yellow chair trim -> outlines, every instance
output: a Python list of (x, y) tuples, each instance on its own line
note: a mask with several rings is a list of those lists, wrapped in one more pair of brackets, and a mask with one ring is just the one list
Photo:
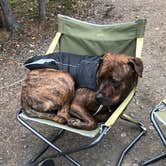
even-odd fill
[(100, 126), (99, 125), (96, 129), (92, 130), (84, 130), (71, 127), (65, 124), (56, 123), (56, 122), (50, 120), (38, 118), (30, 117), (24, 113), (21, 113), (19, 116), (26, 120), (31, 120), (29, 121), (37, 122), (39, 123), (48, 125), (54, 127), (59, 128), (75, 133), (88, 137), (92, 138), (96, 136), (98, 135), (96, 134), (99, 134), (101, 130)]
[(143, 46), (144, 38), (137, 38), (136, 45), (136, 57), (141, 58), (141, 54)]
[(46, 55), (54, 52), (55, 49), (60, 38), (62, 34), (63, 33), (57, 32), (49, 47), (46, 53)]
[(166, 100), (165, 98), (162, 102), (165, 104), (166, 104)]
[(126, 107), (129, 103), (132, 98), (133, 97), (136, 90), (136, 86), (135, 86), (128, 96), (126, 98), (115, 111), (105, 123), (104, 126), (111, 127), (116, 121), (122, 113)]

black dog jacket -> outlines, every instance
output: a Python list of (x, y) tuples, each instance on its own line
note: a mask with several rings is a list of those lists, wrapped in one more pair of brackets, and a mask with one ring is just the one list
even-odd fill
[(100, 58), (99, 56), (92, 56), (86, 55), (84, 56), (71, 54), (62, 52), (57, 52), (59, 53), (54, 53), (44, 56), (36, 56), (32, 58), (27, 60), (24, 64), (25, 67), (31, 70), (35, 69), (46, 68), (51, 68), (65, 71), (71, 74), (71, 75), (74, 79), (76, 88), (88, 88), (94, 90), (96, 90), (96, 85), (97, 87), (96, 80), (96, 74), (99, 66)]

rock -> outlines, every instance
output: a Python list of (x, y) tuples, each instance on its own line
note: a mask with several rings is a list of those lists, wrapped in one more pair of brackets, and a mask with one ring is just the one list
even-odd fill
[(126, 137), (128, 135), (124, 132), (122, 132), (121, 135), (122, 138)]
[(150, 126), (149, 127), (150, 130), (154, 130), (154, 128), (152, 125)]
[(26, 139), (27, 137), (26, 133), (25, 135), (24, 133), (21, 137), (21, 139)]
[(159, 30), (159, 27), (156, 27), (155, 30)]
[(25, 149), (27, 149), (29, 146), (25, 144), (23, 147)]

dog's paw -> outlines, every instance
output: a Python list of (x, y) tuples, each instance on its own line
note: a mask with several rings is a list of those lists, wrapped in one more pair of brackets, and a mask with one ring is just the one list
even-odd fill
[(79, 119), (74, 118), (70, 118), (67, 122), (68, 125), (73, 127), (76, 128), (88, 130), (91, 130), (95, 128), (96, 127), (96, 123), (92, 121), (88, 123), (86, 122), (84, 122)]
[(52, 120), (58, 123), (65, 124), (63, 123), (67, 123), (66, 122), (65, 118), (59, 116), (55, 116)]
[(81, 121), (81, 120), (74, 118), (70, 118), (67, 122), (69, 126), (79, 127), (78, 126), (80, 125)]

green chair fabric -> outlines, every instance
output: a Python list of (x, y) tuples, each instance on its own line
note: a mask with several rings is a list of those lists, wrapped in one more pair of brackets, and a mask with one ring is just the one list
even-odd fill
[(166, 108), (162, 110), (154, 113), (155, 117), (166, 126)]
[(161, 110), (154, 112), (154, 116), (156, 121), (157, 124), (158, 122), (158, 125), (164, 136), (165, 135), (166, 137), (166, 107), (164, 108), (161, 109)]
[(146, 20), (144, 19), (139, 19), (133, 22), (125, 23), (121, 24), (103, 25), (93, 24), (81, 21), (68, 17), (69, 16), (58, 15), (58, 32), (60, 32), (63, 34), (60, 40), (60, 51), (83, 55), (101, 55), (107, 52), (125, 54), (131, 56), (135, 56), (136, 50), (136, 39), (139, 38), (143, 38), (145, 30)]
[[(154, 127), (158, 134), (158, 135), (162, 142), (165, 147), (166, 147), (166, 99), (165, 99), (159, 103), (152, 111), (150, 117), (152, 123)], [(156, 162), (162, 159), (166, 159), (166, 150), (165, 152), (161, 152), (155, 156), (154, 156), (151, 158), (150, 159), (141, 161), (140, 166), (146, 166)], [(160, 163), (156, 164), (159, 165), (159, 164)]]

